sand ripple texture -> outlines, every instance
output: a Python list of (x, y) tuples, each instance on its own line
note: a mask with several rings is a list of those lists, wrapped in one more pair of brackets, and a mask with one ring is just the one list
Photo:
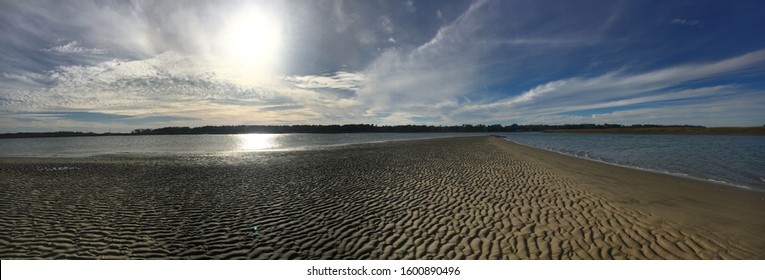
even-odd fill
[(655, 222), (647, 213), (619, 206), (605, 198), (589, 192), (581, 184), (499, 148), (496, 140), (485, 138), (455, 138), (358, 145), (321, 150), (250, 154), (239, 158), (206, 156), (107, 156), (77, 159), (0, 159), (0, 259), (656, 259), (722, 259), (763, 258), (763, 252), (744, 246), (717, 233), (697, 228), (685, 228), (668, 221)]

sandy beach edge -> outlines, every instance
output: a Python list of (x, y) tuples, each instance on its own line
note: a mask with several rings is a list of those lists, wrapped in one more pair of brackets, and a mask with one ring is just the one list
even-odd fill
[(604, 196), (614, 201), (620, 202), (625, 207), (634, 208), (654, 214), (659, 219), (664, 218), (694, 226), (714, 224), (722, 226), (715, 229), (751, 240), (759, 240), (756, 245), (765, 250), (765, 240), (762, 236), (765, 232), (765, 192), (706, 180), (626, 167), (590, 160), (524, 145), (505, 140), (491, 139), (506, 151), (520, 155), (526, 159), (580, 182), (587, 190)]
[(166, 157), (28, 158), (0, 158), (0, 212), (0, 259), (88, 259), (561, 259), (765, 259), (765, 205), (762, 194), (707, 182), (619, 167), (519, 145), (493, 137), (464, 137), (351, 145), (329, 149), (268, 153), (234, 161), (221, 157)]

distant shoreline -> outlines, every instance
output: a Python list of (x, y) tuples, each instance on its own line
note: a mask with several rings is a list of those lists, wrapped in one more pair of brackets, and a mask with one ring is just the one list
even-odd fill
[(627, 126), (616, 124), (575, 124), (553, 125), (503, 125), (499, 124), (487, 125), (480, 124), (476, 125), (466, 124), (455, 126), (414, 125), (379, 126), (372, 124), (347, 124), (343, 125), (248, 125), (226, 126), (178, 127), (167, 127), (152, 129), (136, 129), (129, 133), (101, 133), (74, 131), (37, 132), (21, 132), (0, 134), (0, 138), (27, 138), (60, 137), (120, 136), (151, 135), (214, 135), (237, 134), (276, 134), (299, 133), (324, 134), (357, 133), (497, 133), (525, 132), (566, 133), (618, 133), (641, 134), (718, 134), (765, 135), (765, 126), (759, 127), (715, 127), (709, 128), (701, 126), (683, 125), (637, 125)]
[(543, 131), (546, 133), (591, 133), (614, 134), (666, 134), (689, 135), (765, 135), (765, 126), (760, 127), (713, 127), (709, 128), (705, 127), (665, 127), (635, 128), (631, 127), (619, 128), (587, 129), (558, 129)]

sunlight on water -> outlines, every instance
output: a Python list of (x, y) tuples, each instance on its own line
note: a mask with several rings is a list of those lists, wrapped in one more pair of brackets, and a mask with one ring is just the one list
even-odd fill
[(278, 147), (276, 139), (280, 136), (276, 134), (243, 134), (241, 135), (236, 135), (239, 139), (239, 151), (253, 151), (269, 149)]

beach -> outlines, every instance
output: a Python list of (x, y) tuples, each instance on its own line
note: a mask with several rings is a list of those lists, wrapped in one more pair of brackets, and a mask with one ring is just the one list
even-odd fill
[(362, 144), (308, 150), (250, 153), (238, 156), (194, 155), (109, 155), (79, 158), (0, 158), (0, 259), (765, 259), (765, 193), (710, 182), (614, 166), (523, 146), (495, 137), (466, 137)]

